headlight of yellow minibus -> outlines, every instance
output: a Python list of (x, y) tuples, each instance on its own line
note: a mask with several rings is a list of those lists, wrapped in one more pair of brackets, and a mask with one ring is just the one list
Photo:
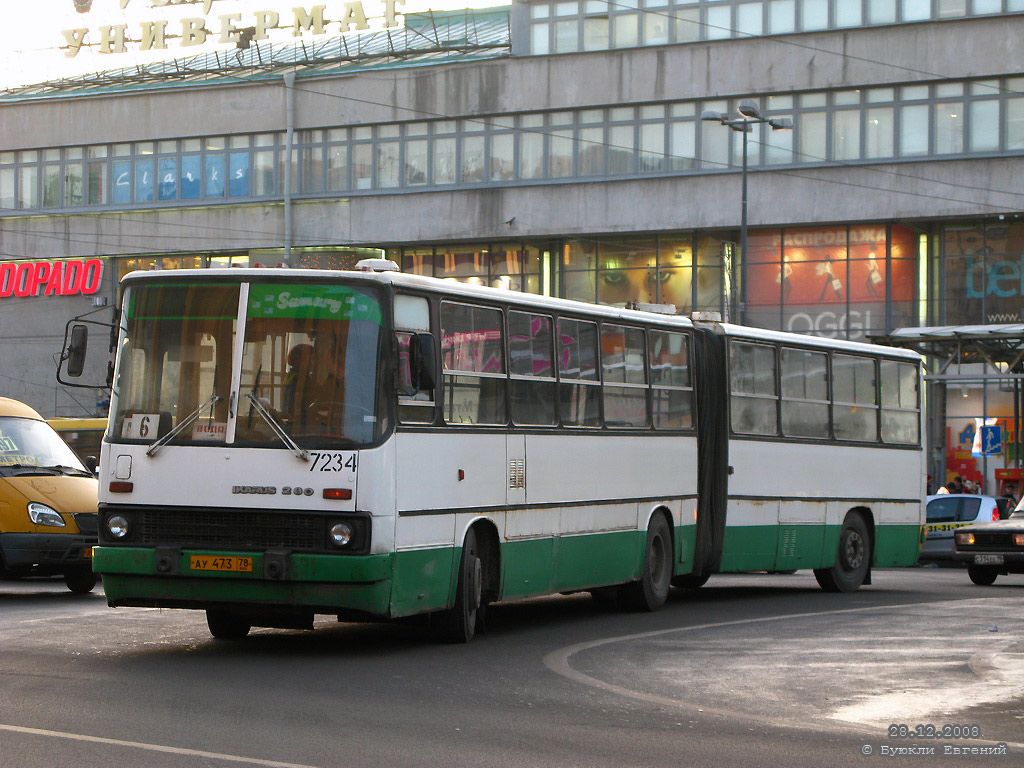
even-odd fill
[(53, 527), (65, 527), (66, 523), (60, 514), (52, 508), (44, 504), (34, 502), (28, 504), (27, 508), (29, 517), (34, 524)]

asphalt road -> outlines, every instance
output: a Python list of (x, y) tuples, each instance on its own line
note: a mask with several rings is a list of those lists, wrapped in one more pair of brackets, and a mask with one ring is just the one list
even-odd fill
[[(213, 641), (199, 612), (107, 608), (99, 588), (89, 596), (70, 595), (59, 580), (0, 581), (0, 768), (258, 766), (470, 766), (477, 768), (668, 766), (809, 766), (1024, 764), (1024, 576), (1001, 577), (993, 587), (974, 587), (960, 569), (876, 570), (873, 585), (850, 595), (823, 594), (810, 574), (717, 576), (699, 591), (674, 593), (667, 608), (655, 614), (621, 614), (597, 608), (585, 594), (538, 599), (492, 608), (488, 633), (467, 646), (437, 645), (419, 626), (353, 625), (320, 620), (314, 632), (256, 630), (243, 642)], [(889, 735), (890, 726), (975, 725), (979, 737), (927, 739)], [(987, 747), (1006, 744), (1005, 756), (943, 755), (944, 747)], [(889, 757), (888, 750), (935, 747), (936, 754)]]

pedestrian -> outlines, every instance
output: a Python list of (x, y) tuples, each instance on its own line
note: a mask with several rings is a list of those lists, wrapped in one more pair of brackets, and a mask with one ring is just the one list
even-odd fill
[(1013, 484), (1006, 484), (1004, 488), (1002, 495), (1003, 498), (1007, 499), (1007, 505), (1010, 509), (1014, 509), (1017, 504), (1016, 489)]

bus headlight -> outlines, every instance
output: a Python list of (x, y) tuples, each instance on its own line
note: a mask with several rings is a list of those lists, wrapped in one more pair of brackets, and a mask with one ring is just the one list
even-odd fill
[(340, 548), (345, 548), (352, 542), (354, 535), (353, 526), (346, 522), (337, 522), (331, 526), (328, 532), (328, 536), (331, 543)]
[(106, 522), (107, 531), (112, 538), (117, 539), (121, 539), (128, 535), (128, 521), (126, 517), (120, 514), (110, 515)]
[(28, 504), (27, 508), (29, 517), (34, 524), (53, 527), (65, 527), (66, 523), (58, 512), (45, 504), (32, 502)]

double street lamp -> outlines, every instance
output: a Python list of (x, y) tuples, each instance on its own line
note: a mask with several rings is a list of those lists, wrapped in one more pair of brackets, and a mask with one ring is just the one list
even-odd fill
[(793, 125), (791, 118), (768, 118), (763, 116), (756, 102), (750, 99), (742, 99), (738, 106), (738, 114), (731, 116), (715, 110), (704, 110), (700, 116), (703, 121), (718, 122), (734, 131), (742, 133), (742, 183), (741, 228), (739, 299), (739, 323), (745, 325), (747, 320), (747, 260), (748, 196), (747, 192), (748, 158), (748, 136), (753, 130), (753, 125), (763, 123), (768, 125), (774, 130), (792, 129)]

